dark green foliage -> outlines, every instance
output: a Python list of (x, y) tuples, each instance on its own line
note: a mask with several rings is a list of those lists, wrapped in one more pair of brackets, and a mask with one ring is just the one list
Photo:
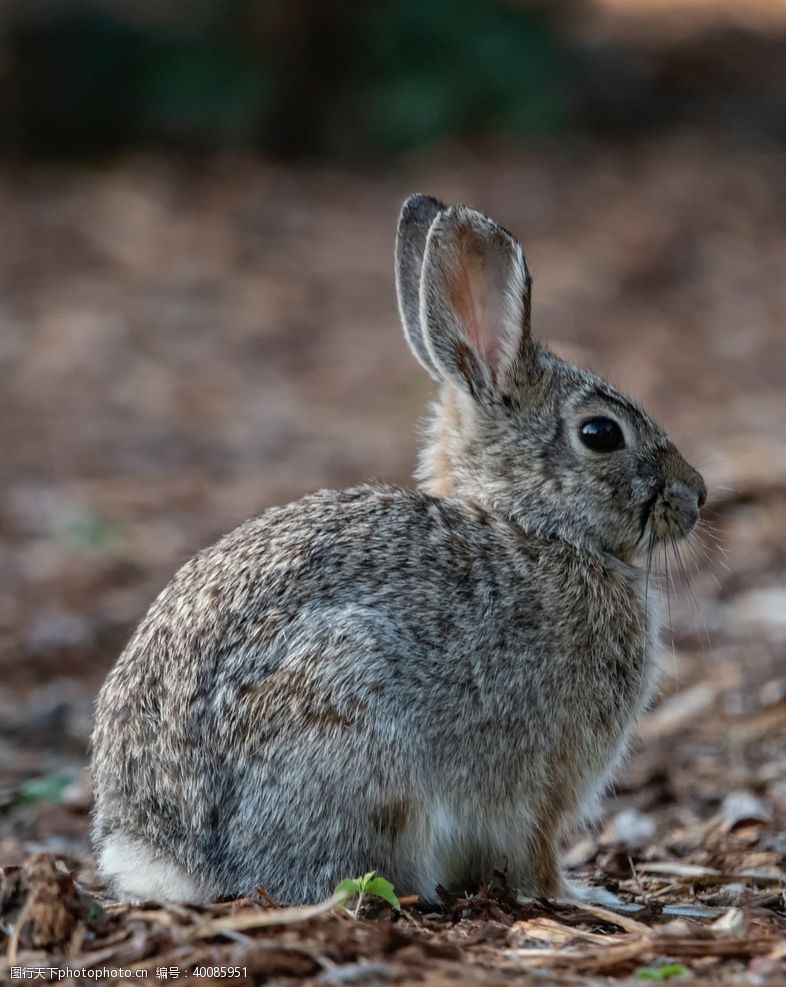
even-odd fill
[(549, 134), (570, 122), (572, 60), (543, 8), (522, 3), (458, 0), (424, 3), (419, 0), (287, 0), (258, 4), (245, 0), (208, 0), (191, 4), (162, 3), (157, 8), (77, 3), (31, 5), (15, 0), (0, 17), (0, 59), (5, 66), (4, 91), (0, 99), (0, 149), (57, 155), (102, 152), (124, 146), (162, 145), (189, 150), (260, 148), (273, 153), (371, 157), (413, 148), (436, 139), (501, 132), (523, 135)]
[(437, 138), (502, 132), (527, 135), (549, 134), (569, 123), (571, 102), (571, 61), (545, 14), (526, 6), (470, 0), (431, 4), (413, 0), (398, 0), (369, 8), (366, 38), (365, 83), (360, 97), (362, 134), (369, 146), (392, 151), (410, 148)]
[(207, 148), (252, 144), (258, 123), (268, 110), (270, 86), (268, 71), (252, 52), (222, 36), (210, 17), (191, 17), (173, 22), (124, 19), (109, 11), (67, 8), (46, 18), (20, 18), (8, 29), (5, 42), (7, 107), (2, 107), (11, 118), (10, 140), (23, 150), (49, 154), (93, 152), (130, 144), (160, 142), (174, 146)]
[(7, 0), (0, 10), (0, 152), (75, 156), (150, 145), (185, 151), (255, 150), (281, 157), (307, 156), (352, 161), (382, 159), (443, 140), (478, 141), (495, 134), (529, 141), (574, 133), (626, 137), (675, 124), (721, 123), (725, 139), (735, 134), (784, 143), (784, 35), (752, 33), (730, 28), (676, 42), (654, 35), (652, 46), (634, 46), (612, 36), (580, 40), (567, 29), (583, 0), (58, 0)]

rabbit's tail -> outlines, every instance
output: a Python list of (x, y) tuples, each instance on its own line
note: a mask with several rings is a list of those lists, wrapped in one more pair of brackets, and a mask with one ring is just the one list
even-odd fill
[(180, 901), (194, 903), (203, 903), (211, 898), (208, 891), (177, 862), (141, 839), (118, 832), (108, 834), (102, 840), (98, 855), (99, 868), (102, 875), (108, 882), (113, 895), (123, 900), (143, 901), (148, 900)]

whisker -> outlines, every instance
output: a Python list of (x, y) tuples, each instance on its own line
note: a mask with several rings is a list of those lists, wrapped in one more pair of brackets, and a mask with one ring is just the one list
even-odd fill
[(655, 535), (651, 529), (649, 540), (647, 554), (646, 574), (645, 577), (644, 611), (645, 631), (647, 627), (648, 609), (648, 601), (649, 587), (651, 572)]
[[(702, 546), (709, 561), (716, 561), (728, 571), (732, 571), (727, 563), (731, 560), (729, 554), (723, 546), (720, 537), (704, 519), (700, 519), (696, 529), (698, 542)], [(708, 551), (709, 547), (704, 540), (706, 538), (712, 543), (712, 554)], [(713, 558), (714, 552), (718, 554)]]
[[(644, 597), (644, 626), (645, 640), (649, 641), (649, 628), (648, 624), (649, 612), (649, 590), (655, 542), (655, 532), (651, 529), (649, 535), (646, 558)], [(640, 699), (645, 683), (645, 669), (643, 664), (638, 678), (637, 696), (637, 700)], [(646, 525), (645, 529), (642, 533), (642, 538), (646, 531)]]
[(678, 545), (673, 535), (669, 537), (670, 539), (674, 557), (677, 564), (679, 575), (690, 595), (693, 598), (692, 588), (688, 574)]
[(678, 671), (671, 610), (669, 585), (671, 578), (668, 562), (668, 557), (665, 542), (663, 545), (663, 559), (666, 578), (665, 583), (667, 602), (668, 625), (671, 641), (672, 655), (673, 653), (674, 677), (675, 683), (679, 686), (679, 678)]
[(684, 551), (697, 579), (705, 572), (715, 583), (719, 590), (723, 590), (723, 585), (716, 575), (710, 567), (701, 567), (698, 555), (700, 550), (706, 562), (713, 563), (713, 559), (706, 547), (701, 541), (700, 537), (697, 535), (684, 542)]
[(723, 546), (719, 534), (713, 531), (705, 524), (700, 521), (696, 529), (699, 540), (704, 547), (707, 548), (704, 538), (707, 538), (712, 544), (713, 551), (720, 553), (725, 559), (729, 559), (729, 554)]
[(686, 568), (684, 560), (680, 551), (680, 548), (672, 535), (670, 539), (674, 556), (683, 582), (687, 591), (689, 598), (704, 631), (704, 638), (707, 652), (712, 650), (712, 646), (708, 628), (697, 599), (693, 591), (692, 583)]
[(703, 517), (702, 516), (697, 525), (697, 529), (707, 533), (714, 537), (719, 537), (721, 533), (721, 529), (720, 526), (714, 524), (710, 521)]

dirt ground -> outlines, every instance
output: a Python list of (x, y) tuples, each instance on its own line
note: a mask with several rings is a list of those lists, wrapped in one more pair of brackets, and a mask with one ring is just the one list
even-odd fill
[[(194, 965), (235, 965), (247, 971), (227, 983), (404, 984), (608, 983), (674, 977), (676, 983), (786, 984), (786, 205), (783, 155), (676, 136), (625, 148), (590, 144), (526, 153), (496, 146), (471, 156), (458, 150), (413, 159), (389, 174), (358, 175), (224, 158), (200, 165), (141, 157), (95, 168), (30, 167), (0, 171), (0, 447), (0, 864), (8, 867), (0, 892), (0, 981), (20, 965), (177, 970), (180, 982), (212, 982), (193, 975)], [(403, 344), (393, 302), (392, 241), (399, 202), (415, 189), (477, 205), (520, 235), (535, 275), (535, 331), (560, 352), (609, 376), (650, 410), (709, 481), (708, 525), (681, 565), (670, 560), (670, 628), (665, 631), (663, 697), (639, 728), (634, 752), (605, 803), (598, 825), (565, 848), (574, 877), (602, 884), (642, 909), (618, 914), (538, 903), (515, 905), (503, 885), (448, 902), (439, 914), (408, 904), (402, 917), (375, 905), (358, 921), (339, 911), (310, 917), (243, 902), (204, 909), (113, 906), (101, 898), (87, 842), (89, 787), (84, 770), (94, 692), (155, 593), (190, 554), (255, 511), (322, 486), (343, 486), (372, 477), (407, 483), (415, 461), (416, 427), (431, 387)]]

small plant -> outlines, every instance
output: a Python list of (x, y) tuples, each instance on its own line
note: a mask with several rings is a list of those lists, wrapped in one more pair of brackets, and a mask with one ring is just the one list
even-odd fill
[(401, 907), (392, 883), (377, 875), (375, 871), (371, 871), (361, 877), (344, 879), (336, 886), (334, 894), (344, 894), (345, 901), (357, 895), (357, 901), (354, 909), (349, 910), (353, 917), (358, 918), (360, 909), (366, 896), (372, 896), (380, 898), (387, 902), (395, 911), (400, 911)]
[(107, 914), (101, 906), (96, 902), (91, 901), (86, 907), (84, 915), (84, 921), (88, 926), (92, 926), (100, 922)]
[(643, 967), (636, 970), (634, 974), (635, 979), (648, 981), (663, 982), (673, 977), (689, 973), (688, 968), (681, 964), (674, 963), (672, 964), (666, 964), (656, 967)]
[(58, 772), (46, 776), (29, 779), (19, 784), (14, 800), (19, 804), (24, 805), (36, 804), (40, 802), (52, 802), (57, 803), (61, 802), (65, 791), (74, 781), (74, 774), (67, 772)]

